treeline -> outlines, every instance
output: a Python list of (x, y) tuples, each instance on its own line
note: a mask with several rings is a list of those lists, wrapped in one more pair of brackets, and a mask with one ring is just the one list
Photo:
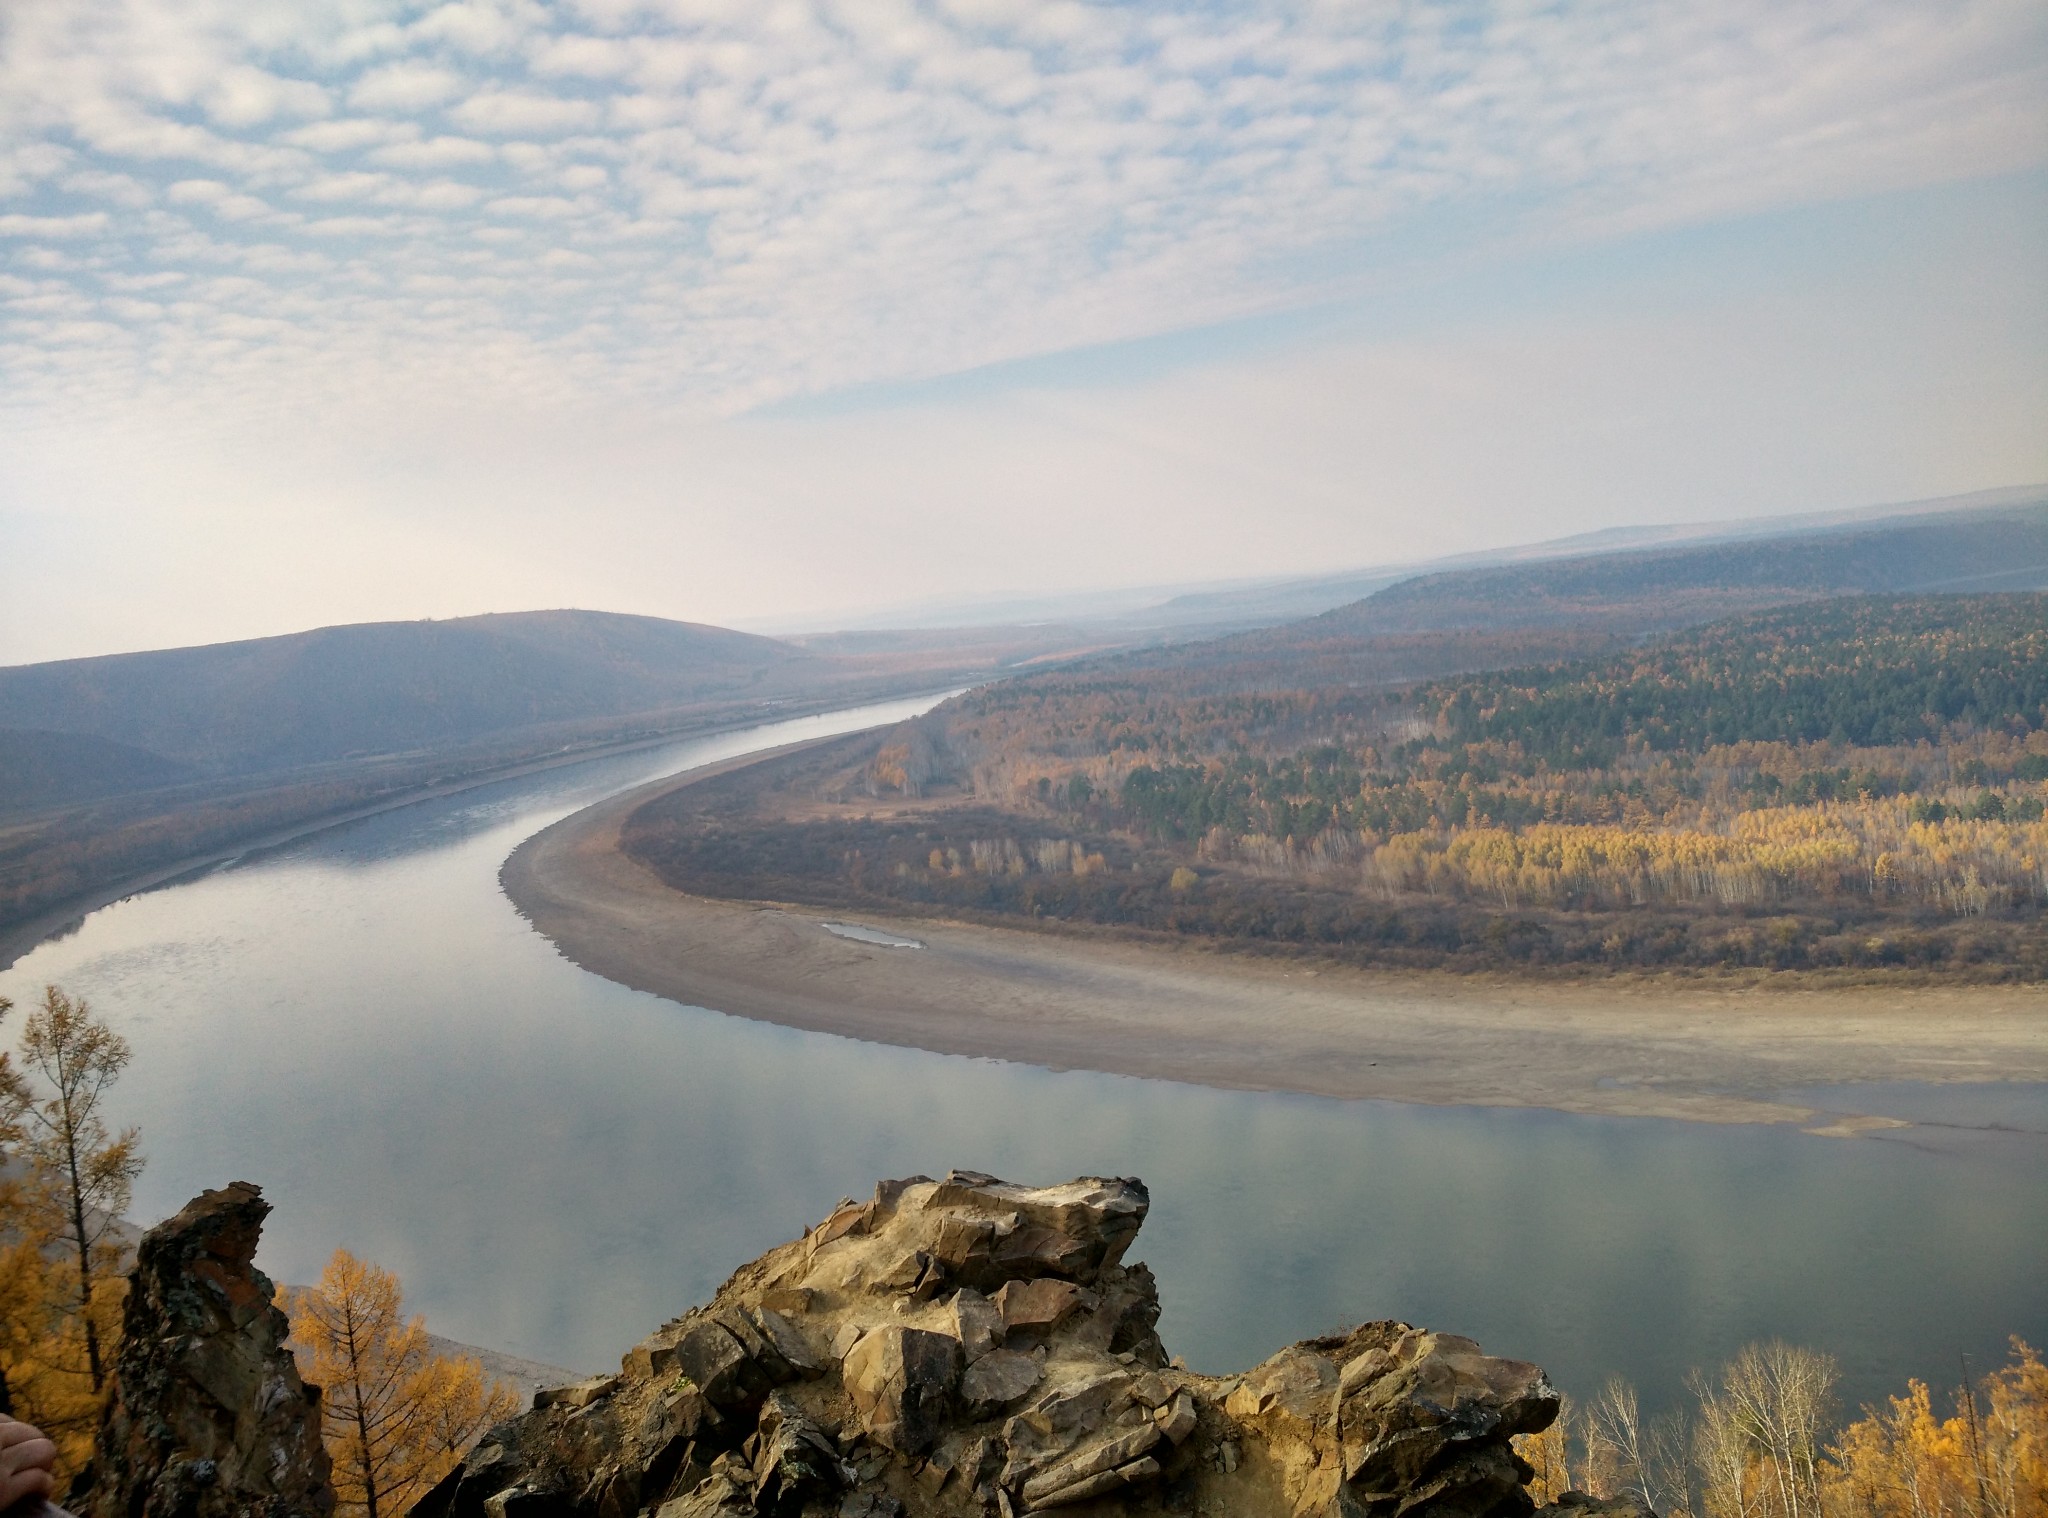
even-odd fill
[[(1757, 616), (1668, 639), (1627, 658), (1433, 682), (1408, 693), (1407, 702), (1433, 726), (1431, 736), (1411, 744), (1409, 753), (1512, 744), (1517, 772), (1611, 768), (1628, 753), (1697, 753), (1736, 743), (1830, 744), (1867, 749), (1939, 741), (1954, 728), (2037, 730), (2048, 723), (2048, 595), (1843, 599)], [(2048, 775), (2048, 756), (2041, 756), (2034, 779)]]

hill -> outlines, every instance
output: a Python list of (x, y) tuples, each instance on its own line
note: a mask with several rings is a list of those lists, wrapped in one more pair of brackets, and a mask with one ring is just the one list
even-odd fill
[(695, 624), (589, 611), (544, 611), (433, 621), (361, 624), (239, 642), (0, 668), (0, 727), (99, 739), (210, 775), (238, 775), (465, 742), (519, 728), (656, 710), (713, 699), (780, 693), (799, 678), (836, 673), (831, 663), (777, 640)]
[(178, 784), (194, 777), (193, 769), (157, 754), (95, 736), (57, 732), (0, 728), (0, 812), (59, 806), (125, 792)]
[(2048, 587), (2048, 503), (1914, 518), (1877, 525), (1756, 540), (1611, 553), (1445, 572), (1408, 579), (1291, 629), (1303, 641), (1330, 634), (1406, 633), (1569, 625), (1634, 634), (1691, 625), (1744, 611), (1835, 595), (2031, 590)]

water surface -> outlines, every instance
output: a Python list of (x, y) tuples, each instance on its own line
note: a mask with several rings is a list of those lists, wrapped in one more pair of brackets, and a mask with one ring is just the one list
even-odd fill
[(1582, 1396), (1620, 1372), (1661, 1403), (1692, 1365), (1717, 1365), (1746, 1340), (1775, 1334), (1837, 1353), (1852, 1406), (1920, 1376), (1950, 1382), (1960, 1354), (1995, 1363), (2011, 1331), (2048, 1342), (2048, 1146), (2025, 1095), (1892, 1094), (1917, 1122), (1960, 1110), (1968, 1127), (1917, 1126), (1886, 1139), (1826, 1140), (1783, 1129), (1256, 1095), (898, 1050), (736, 1020), (609, 984), (566, 962), (516, 915), (495, 884), (498, 867), (518, 841), (557, 818), (639, 781), (750, 749), (901, 717), (922, 703), (898, 703), (581, 764), (374, 817), (103, 910), (0, 976), (0, 991), (24, 1005), (47, 980), (84, 994), (133, 1041), (136, 1059), (112, 1098), (119, 1120), (140, 1122), (149, 1159), (135, 1212), (162, 1217), (203, 1186), (255, 1179), (277, 1205), (260, 1258), (280, 1280), (310, 1280), (338, 1243), (396, 1270), (437, 1333), (576, 1368), (601, 1368), (659, 1322), (707, 1296), (734, 1266), (885, 1177), (966, 1167), (1037, 1182), (1086, 1173), (1137, 1175), (1150, 1184), (1155, 1208), (1136, 1251), (1161, 1277), (1167, 1346), (1205, 1371), (1245, 1367), (1289, 1340), (1375, 1317), (1396, 1316), (1472, 1335), (1495, 1352), (1535, 1359)]

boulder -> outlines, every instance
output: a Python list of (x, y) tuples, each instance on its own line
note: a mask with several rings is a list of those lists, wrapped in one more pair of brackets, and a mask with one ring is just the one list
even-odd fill
[(960, 1342), (946, 1334), (888, 1324), (865, 1334), (843, 1361), (842, 1376), (852, 1407), (868, 1435), (883, 1447), (901, 1454), (921, 1454), (930, 1448), (953, 1417), (964, 1361)]
[(123, 1334), (102, 1408), (93, 1465), (74, 1487), (69, 1500), (81, 1514), (117, 1518), (328, 1518), (336, 1504), (320, 1428), (319, 1391), (304, 1384), (285, 1342), (290, 1330), (271, 1281), (252, 1264), (263, 1222), (271, 1209), (255, 1185), (238, 1181), (203, 1194), (141, 1238), (124, 1311)]

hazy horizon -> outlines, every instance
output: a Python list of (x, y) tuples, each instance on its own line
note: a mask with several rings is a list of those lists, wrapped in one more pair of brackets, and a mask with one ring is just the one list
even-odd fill
[(1337, 6), (791, 5), (360, 3), (262, 13), (134, 0), (22, 0), (0, 24), (0, 664), (239, 638), (336, 623), (576, 605), (760, 629), (870, 623), (884, 610), (1316, 575), (1628, 527), (1870, 507), (2048, 478), (2048, 16), (2032, 3), (1425, 8), (1392, 15)]

